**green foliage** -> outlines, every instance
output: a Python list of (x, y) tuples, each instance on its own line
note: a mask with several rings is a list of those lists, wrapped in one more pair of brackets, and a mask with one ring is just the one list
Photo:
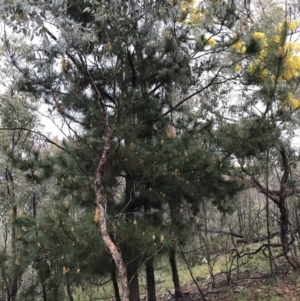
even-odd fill
[(225, 126), (220, 127), (219, 132), (220, 141), (220, 145), (229, 152), (233, 152), (239, 158), (247, 158), (255, 156), (259, 156), (265, 153), (267, 149), (268, 149), (278, 142), (281, 134), (281, 130), (272, 122), (262, 119), (257, 118), (252, 120), (247, 118), (245, 121), (241, 120), (240, 124), (229, 124)]
[[(270, 124), (249, 122), (237, 128), (229, 124), (222, 129), (202, 111), (208, 110), (204, 104), (194, 109), (195, 96), (202, 97), (202, 91), (212, 91), (227, 74), (226, 50), (230, 50), (230, 56), (240, 61), (240, 54), (233, 56), (227, 39), (228, 31), (233, 37), (234, 25), (237, 18), (234, 2), (225, 0), (220, 3), (204, 1), (200, 10), (201, 18), (196, 19), (192, 1), (180, 1), (176, 4), (161, 0), (154, 3), (131, 1), (86, 1), (68, 0), (62, 6), (62, 1), (18, 1), (13, 6), (8, 0), (0, 5), (0, 9), (7, 18), (8, 25), (32, 38), (36, 34), (38, 47), (32, 47), (30, 55), (26, 54), (26, 61), (14, 58), (17, 51), (5, 37), (6, 49), (13, 67), (19, 72), (16, 82), (19, 92), (33, 97), (48, 106), (49, 117), (62, 119), (70, 131), (63, 140), (56, 143), (61, 149), (41, 149), (30, 135), (29, 145), (7, 154), (29, 185), (37, 184), (46, 186), (37, 206), (31, 197), (31, 204), (36, 210), (15, 218), (13, 225), (19, 230), (18, 247), (24, 261), (37, 263), (37, 276), (28, 294), (39, 291), (39, 283), (54, 294), (56, 289), (63, 295), (62, 284), (78, 285), (86, 278), (97, 278), (109, 274), (112, 268), (111, 259), (100, 239), (94, 191), (97, 170), (103, 151), (105, 136), (110, 131), (113, 135), (101, 187), (106, 203), (108, 220), (116, 219), (109, 224), (109, 232), (119, 245), (127, 262), (141, 254), (143, 259), (185, 243), (190, 224), (182, 209), (188, 203), (189, 213), (198, 214), (202, 201), (212, 201), (221, 211), (230, 212), (234, 206), (234, 196), (244, 186), (237, 177), (230, 156), (235, 150), (238, 156), (253, 156), (268, 149), (264, 142), (269, 139), (271, 144), (279, 135)], [(15, 126), (15, 120), (26, 129), (33, 127), (35, 120), (30, 113), (19, 118), (19, 107), (13, 104), (11, 112), (3, 106), (3, 120), (9, 128)], [(240, 135), (244, 142), (237, 147), (235, 140)], [(49, 261), (52, 270), (49, 275), (44, 259)], [(188, 10), (183, 17), (181, 5), (186, 5)], [(50, 18), (55, 29), (47, 27)], [(214, 110), (210, 103), (209, 110)]]

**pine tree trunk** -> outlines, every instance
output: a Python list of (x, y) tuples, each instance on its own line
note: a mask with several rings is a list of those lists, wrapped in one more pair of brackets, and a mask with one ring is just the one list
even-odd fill
[[(176, 254), (175, 252), (176, 244), (174, 240), (174, 246), (170, 249), (169, 256), (169, 260), (171, 268), (172, 274), (172, 279), (174, 286), (174, 293), (176, 300), (182, 296), (180, 285), (179, 278), (176, 261)], [(172, 225), (176, 227), (179, 223), (177, 219), (178, 217), (178, 208), (174, 207), (174, 203), (169, 203), (170, 212), (172, 219)]]
[(111, 273), (112, 280), (115, 296), (115, 301), (121, 301), (119, 290), (117, 279), (116, 271), (116, 267), (114, 261), (113, 262)]
[(66, 283), (67, 293), (70, 301), (74, 301), (74, 297), (73, 299), (70, 283), (67, 275), (66, 277)]
[(42, 259), (38, 258), (38, 269), (39, 277), (42, 287), (42, 289), (43, 301), (47, 301), (47, 295), (46, 284), (46, 280), (50, 275), (50, 269), (46, 261), (45, 263)]
[(148, 301), (156, 301), (156, 291), (155, 280), (154, 267), (154, 263), (153, 256), (146, 261), (146, 273), (147, 285), (147, 289)]
[[(10, 291), (11, 295), (11, 299), (12, 301), (16, 300), (17, 293), (18, 289), (18, 280), (17, 275), (13, 275), (12, 283)], [(14, 224), (12, 224), (12, 233), (11, 237), (12, 249), (12, 254), (15, 255), (16, 255), (16, 249), (15, 245), (16, 241), (16, 230)], [(16, 218), (17, 214), (17, 208), (15, 205), (13, 208), (13, 219)]]
[(138, 273), (139, 265), (137, 261), (133, 259), (127, 266), (128, 279), (130, 287), (130, 301), (140, 301), (139, 286)]
[(59, 290), (59, 285), (57, 284), (55, 284), (53, 288), (53, 300), (56, 301), (60, 301)]
[(44, 283), (42, 283), (42, 287), (43, 301), (47, 301), (47, 298), (46, 287)]
[[(127, 263), (127, 275), (129, 284), (130, 292), (130, 301), (140, 301), (139, 290), (139, 276), (138, 271), (140, 267), (139, 263), (137, 259), (138, 255), (133, 242), (129, 241), (124, 244), (122, 250)], [(135, 203), (135, 197), (134, 182), (130, 174), (126, 173), (125, 201), (126, 211), (126, 218), (130, 220), (134, 216), (133, 214)]]
[[(147, 287), (147, 291), (148, 301), (156, 301), (156, 287), (155, 283), (154, 264), (154, 260), (152, 256), (152, 254), (149, 255), (151, 256), (146, 262), (146, 273)], [(145, 197), (144, 200), (144, 214), (145, 212), (144, 219), (149, 223), (151, 223), (151, 200)], [(149, 187), (146, 188), (149, 189)]]
[[(14, 221), (17, 216), (17, 207), (14, 205), (11, 212), (11, 231), (12, 229), (11, 236), (11, 247), (12, 255), (16, 257), (16, 229), (14, 223)], [(10, 198), (14, 196), (14, 185), (13, 177), (11, 173), (7, 167), (5, 174), (7, 185), (7, 194)], [(9, 300), (13, 301), (16, 300), (17, 293), (18, 289), (18, 279), (17, 275), (13, 275), (12, 278), (10, 290), (10, 296)]]
[[(298, 205), (295, 205), (295, 212), (296, 222), (296, 226), (298, 237), (298, 241), (300, 238), (300, 225), (299, 218), (298, 209)], [(300, 250), (300, 243), (298, 246), (298, 250)]]
[(176, 299), (181, 298), (182, 296), (179, 280), (178, 272), (176, 262), (176, 256), (175, 249), (172, 248), (170, 251), (169, 255), (169, 259), (171, 267), (172, 273), (172, 279), (174, 286), (174, 294)]

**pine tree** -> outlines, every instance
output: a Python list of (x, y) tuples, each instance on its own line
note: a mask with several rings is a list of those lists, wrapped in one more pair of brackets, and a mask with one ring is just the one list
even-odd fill
[[(16, 59), (7, 39), (6, 42), (12, 64), (24, 73), (18, 82), (19, 89), (32, 95), (49, 105), (50, 114), (63, 119), (70, 133), (59, 147), (68, 154), (57, 153), (54, 157), (55, 175), (60, 186), (59, 197), (75, 194), (69, 202), (81, 208), (82, 218), (95, 210), (104, 242), (115, 260), (122, 283), (123, 300), (128, 300), (129, 294), (138, 291), (138, 283), (129, 291), (128, 278), (133, 275), (137, 276), (138, 264), (127, 274), (124, 258), (130, 261), (140, 255), (141, 250), (128, 242), (125, 233), (116, 231), (117, 242), (112, 239), (114, 229), (107, 225), (106, 214), (117, 215), (117, 221), (133, 225), (139, 208), (152, 211), (153, 220), (144, 218), (144, 222), (152, 233), (145, 233), (146, 245), (150, 257), (158, 250), (151, 245), (160, 243), (162, 230), (156, 221), (161, 218), (158, 211), (167, 207), (171, 209), (172, 227), (177, 234), (180, 207), (183, 201), (190, 203), (196, 213), (202, 199), (213, 198), (218, 206), (223, 207), (239, 188), (239, 184), (223, 178), (231, 167), (229, 157), (219, 155), (213, 141), (214, 121), (204, 118), (204, 104), (199, 113), (192, 113), (194, 103), (204, 101), (207, 92), (237, 76), (222, 71), (229, 67), (218, 59), (218, 53), (230, 48), (232, 44), (242, 53), (244, 48), (238, 46), (237, 38), (226, 37), (234, 24), (236, 7), (230, 2), (214, 3), (207, 0), (199, 7), (191, 1), (172, 3), (168, 1), (157, 1), (153, 3), (93, 1), (82, 3), (78, 1), (68, 1), (68, 5), (59, 10), (56, 2), (49, 4), (39, 1), (36, 10), (33, 4), (21, 3), (14, 7), (7, 6), (14, 14), (9, 13), (16, 27), (31, 36), (26, 25), (30, 18), (37, 25), (36, 31), (41, 35), (41, 45), (38, 50), (33, 46), (32, 55), (27, 58), (34, 66), (29, 68)], [(59, 202), (52, 216), (47, 217), (42, 232), (54, 226), (58, 233), (62, 232), (66, 209), (61, 209), (64, 205)], [(61, 267), (64, 275), (71, 276), (71, 267), (62, 261), (57, 261), (57, 274)], [(51, 239), (47, 236), (40, 236), (54, 246), (64, 237), (63, 233)], [(55, 19), (56, 30), (50, 29), (43, 24), (50, 15)], [(122, 190), (126, 190), (121, 200), (114, 196)], [(69, 253), (71, 238), (62, 253)], [(139, 300), (137, 292), (130, 300)], [(95, 246), (95, 252), (102, 250), (100, 246)], [(184, 106), (189, 100), (194, 102), (189, 106)], [(124, 254), (122, 260), (118, 242)], [(136, 235), (143, 236), (142, 231), (137, 231)], [(133, 258), (125, 257), (130, 255), (133, 247)], [(173, 253), (176, 242), (170, 248)], [(86, 227), (90, 225), (87, 218)]]

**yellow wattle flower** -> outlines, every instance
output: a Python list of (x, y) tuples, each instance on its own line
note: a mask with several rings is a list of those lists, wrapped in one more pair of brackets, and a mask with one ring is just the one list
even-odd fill
[(297, 28), (298, 24), (295, 20), (293, 20), (289, 22), (288, 27), (289, 30), (295, 30)]
[(253, 38), (256, 39), (265, 39), (266, 37), (265, 33), (261, 32), (254, 32), (253, 34)]
[(243, 70), (242, 69), (241, 65), (237, 64), (237, 66), (236, 64), (234, 68), (235, 70), (235, 71), (239, 72), (239, 71)]
[(211, 45), (211, 47), (215, 45), (216, 43), (214, 38), (212, 37), (208, 39), (208, 43), (210, 47)]
[(300, 106), (300, 102), (292, 93), (288, 93), (287, 100), (289, 106), (293, 109), (294, 109), (294, 110), (299, 108)]
[(279, 35), (275, 35), (273, 38), (273, 42), (275, 43), (279, 43), (280, 41), (280, 36)]

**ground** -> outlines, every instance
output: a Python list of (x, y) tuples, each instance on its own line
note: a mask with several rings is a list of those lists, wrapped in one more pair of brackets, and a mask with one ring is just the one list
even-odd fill
[[(254, 273), (249, 271), (245, 271), (239, 274), (232, 275), (231, 284), (227, 286), (227, 280), (226, 275), (222, 274), (215, 277), (215, 286), (210, 283), (206, 283), (200, 287), (204, 298), (201, 295), (195, 284), (191, 283), (185, 286), (184, 289), (185, 296), (181, 300), (191, 301), (198, 300), (215, 301), (213, 300), (224, 301), (300, 301), (300, 274), (294, 272), (287, 266), (282, 266), (276, 272), (272, 278), (269, 273), (265, 274), (261, 273)], [(164, 296), (158, 299), (161, 301), (174, 300), (174, 299), (168, 291), (168, 296)]]

